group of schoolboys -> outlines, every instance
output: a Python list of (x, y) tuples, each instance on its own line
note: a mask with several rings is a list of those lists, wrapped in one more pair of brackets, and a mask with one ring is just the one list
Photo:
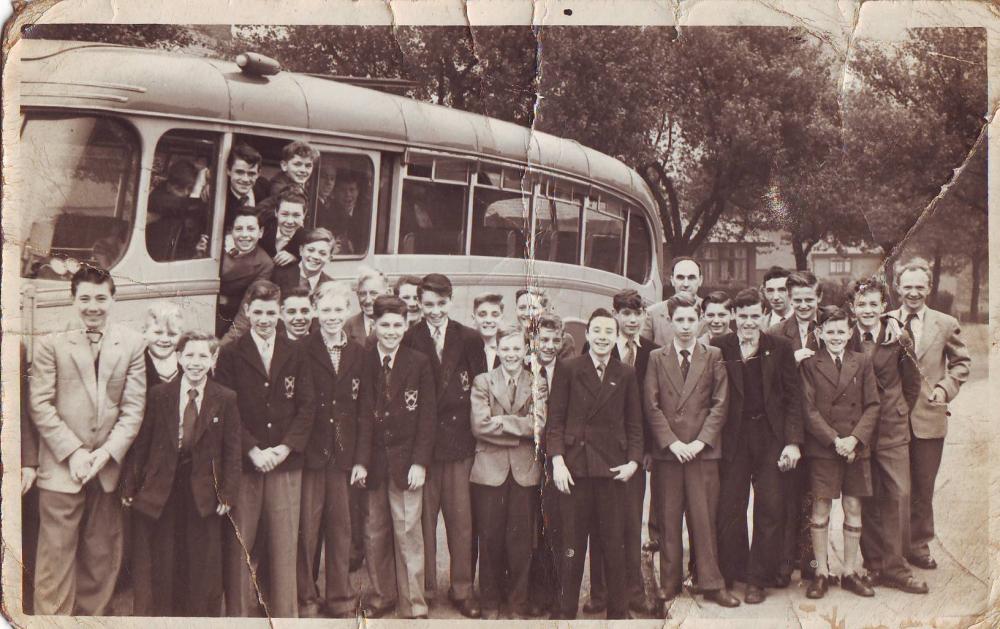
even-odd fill
[[(38, 479), (40, 528), (34, 583), (36, 613), (100, 615), (108, 611), (126, 542), (136, 615), (214, 616), (247, 616), (426, 617), (437, 587), (437, 524), (443, 513), (450, 557), (449, 600), (464, 617), (576, 617), (587, 548), (591, 559), (591, 592), (583, 611), (613, 618), (663, 614), (684, 583), (682, 520), (687, 519), (694, 590), (725, 608), (741, 604), (730, 591), (737, 580), (746, 584), (745, 603), (761, 603), (768, 588), (788, 586), (793, 567), (800, 565), (810, 598), (822, 598), (832, 581), (827, 559), (830, 503), (841, 496), (845, 515), (841, 588), (870, 597), (876, 584), (926, 594), (908, 565), (933, 569), (927, 543), (933, 536), (932, 492), (943, 445), (947, 407), (968, 375), (969, 359), (954, 319), (926, 307), (929, 271), (919, 260), (903, 266), (895, 280), (902, 307), (887, 313), (888, 288), (877, 280), (858, 282), (846, 307), (819, 307), (820, 287), (810, 272), (771, 271), (761, 287), (697, 298), (702, 275), (696, 260), (678, 258), (670, 276), (677, 295), (646, 310), (640, 294), (627, 289), (590, 315), (580, 356), (542, 290), (522, 288), (516, 295), (516, 325), (505, 325), (503, 297), (487, 293), (474, 299), (471, 328), (450, 319), (452, 284), (443, 274), (400, 278), (393, 290), (381, 272), (364, 268), (354, 289), (362, 311), (351, 317), (351, 288), (325, 278), (282, 285), (255, 279), (237, 302), (245, 323), (220, 350), (215, 335), (185, 330), (182, 312), (168, 303), (152, 306), (142, 336), (107, 321), (115, 286), (107, 272), (84, 266), (70, 282), (82, 329), (38, 339), (29, 386), (30, 417), (38, 432), (37, 470), (23, 468), (25, 490)], [(650, 550), (660, 550), (660, 588), (651, 602), (643, 591), (639, 557), (647, 470), (651, 475)], [(363, 605), (349, 578), (360, 541), (371, 587)], [(750, 488), (754, 491), (752, 542), (746, 529)], [(318, 589), (320, 558), (325, 558), (325, 592)], [(303, 272), (312, 242), (299, 245)], [(121, 504), (132, 525), (124, 533)]]

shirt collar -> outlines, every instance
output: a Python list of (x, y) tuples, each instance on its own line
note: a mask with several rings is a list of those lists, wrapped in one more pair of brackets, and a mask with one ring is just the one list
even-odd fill
[[(870, 331), (873, 341), (878, 339), (880, 334), (882, 325), (881, 320), (879, 320), (875, 328)], [(859, 325), (857, 325), (857, 332), (862, 342), (864, 338), (864, 334), (868, 332)]]
[(604, 365), (605, 369), (609, 361), (609, 357), (605, 357), (603, 360), (599, 358), (591, 351), (589, 355), (596, 369), (600, 365)]
[(345, 345), (347, 340), (345, 332), (341, 330), (337, 337), (331, 338), (326, 332), (321, 329), (320, 331), (323, 342), (327, 347), (332, 345), (341, 347)]
[(835, 360), (839, 357), (843, 362), (843, 360), (845, 355), (845, 351), (839, 354), (835, 354), (830, 348), (827, 344), (826, 349), (830, 356)]
[(394, 365), (395, 359), (399, 349), (398, 345), (391, 353), (387, 354), (383, 351), (381, 347), (378, 347), (378, 351), (380, 364), (384, 362), (385, 357), (388, 356), (390, 360), (389, 361), (389, 366), (391, 369)]
[[(925, 303), (920, 309), (914, 312), (917, 316), (918, 321), (923, 324), (926, 312), (928, 308)], [(905, 324), (908, 317), (911, 312), (904, 307), (901, 307), (901, 314), (902, 322)]]
[(697, 338), (693, 344), (689, 347), (685, 346), (681, 346), (675, 337), (673, 340), (673, 346), (678, 359), (682, 359), (681, 352), (683, 350), (687, 350), (689, 353), (689, 358), (693, 356), (697, 342)]
[(239, 199), (245, 196), (245, 200), (242, 204), (249, 206), (255, 206), (255, 197), (254, 192), (252, 186), (246, 195), (240, 195), (237, 191), (230, 187), (230, 191), (235, 198)]
[(193, 388), (199, 392), (195, 402), (200, 407), (201, 402), (204, 400), (204, 392), (207, 382), (207, 378), (203, 379), (199, 386), (195, 387), (192, 387), (186, 377), (182, 376), (181, 379), (180, 393), (182, 404), (182, 411), (188, 397), (188, 391)]
[(636, 347), (637, 348), (641, 347), (641, 336), (637, 334), (633, 337), (627, 337), (623, 335), (620, 335), (617, 342), (618, 347), (620, 351), (627, 347), (627, 345), (630, 340), (634, 342)]
[(273, 347), (277, 336), (277, 332), (267, 339), (260, 337), (254, 329), (251, 329), (250, 334), (251, 337), (257, 347), (260, 348), (267, 346)]

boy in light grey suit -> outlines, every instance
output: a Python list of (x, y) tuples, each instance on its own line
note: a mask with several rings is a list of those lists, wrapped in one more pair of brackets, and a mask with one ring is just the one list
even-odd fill
[(103, 615), (111, 599), (121, 561), (122, 547), (121, 509), (116, 496), (122, 462), (138, 432), (143, 416), (145, 400), (145, 343), (141, 335), (122, 326), (106, 323), (114, 301), (115, 283), (106, 271), (85, 265), (72, 277), (70, 286), (74, 305), (84, 327), (39, 338), (34, 353), (29, 394), (31, 416), (40, 436), (38, 474), (40, 525), (35, 581), (35, 612), (39, 614)]
[(475, 377), (471, 394), (471, 427), (476, 440), (476, 451), (470, 478), (473, 506), (479, 539), (481, 604), (484, 618), (496, 618), (505, 584), (507, 600), (515, 617), (528, 618), (527, 601), (535, 518), (539, 505), (542, 462), (535, 445), (544, 425), (546, 388), (543, 378), (537, 377), (537, 387), (530, 370), (524, 368), (527, 342), (524, 330), (511, 327), (497, 331), (497, 350), (500, 366)]

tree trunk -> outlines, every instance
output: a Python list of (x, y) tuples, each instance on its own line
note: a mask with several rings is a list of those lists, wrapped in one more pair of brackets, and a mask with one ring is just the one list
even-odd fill
[(942, 262), (943, 255), (940, 247), (937, 247), (934, 252), (932, 264), (932, 274), (929, 300), (931, 303), (936, 305), (936, 300), (939, 288)]
[(793, 238), (792, 241), (792, 247), (796, 265), (796, 270), (808, 270), (808, 255), (809, 251), (800, 240)]
[(979, 322), (979, 306), (981, 283), (981, 270), (983, 259), (978, 256), (973, 256), (971, 267), (971, 292), (969, 314), (969, 318), (971, 322)]

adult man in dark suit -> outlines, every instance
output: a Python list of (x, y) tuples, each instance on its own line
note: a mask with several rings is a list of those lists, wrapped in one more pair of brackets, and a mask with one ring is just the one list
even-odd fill
[(905, 547), (908, 543), (910, 501), (909, 418), (910, 407), (907, 400), (915, 400), (920, 390), (919, 374), (906, 364), (910, 359), (903, 348), (897, 331), (884, 324), (882, 318), (888, 299), (888, 287), (875, 278), (855, 282), (851, 288), (851, 305), (856, 321), (856, 327), (847, 350), (866, 354), (872, 364), (877, 381), (880, 400), (880, 415), (871, 443), (872, 496), (862, 499), (862, 530), (860, 544), (870, 585), (883, 585), (912, 593), (928, 593), (927, 585), (914, 577), (904, 558)]
[[(640, 330), (647, 316), (642, 296), (633, 289), (627, 289), (616, 294), (612, 300), (614, 314), (619, 326), (619, 337), (611, 354), (611, 359), (622, 361), (635, 369), (641, 396), (650, 353), (660, 347), (653, 342), (641, 339)], [(642, 519), (647, 483), (646, 469), (640, 469), (627, 483), (627, 510), (625, 516), (625, 558), (629, 605), (630, 609), (637, 614), (648, 615), (653, 611), (645, 599), (641, 571), (641, 543)], [(603, 570), (603, 555), (599, 538), (593, 538), (589, 547), (591, 580), (590, 598), (583, 608), (584, 613), (600, 613), (606, 608), (606, 587)], [(648, 423), (644, 422), (644, 444), (649, 445)], [(581, 353), (588, 354), (589, 344), (585, 344)]]
[[(350, 582), (349, 567), (352, 525), (349, 507), (349, 476), (354, 463), (362, 366), (364, 348), (347, 338), (342, 329), (349, 310), (350, 290), (346, 283), (328, 282), (319, 286), (311, 297), (318, 327), (302, 341), (312, 376), (316, 398), (313, 428), (305, 450), (305, 466), (303, 471), (301, 517), (298, 564), (298, 590), (300, 615), (309, 617), (321, 612), (328, 617), (354, 617), (357, 606), (357, 593)], [(325, 596), (320, 595), (317, 585), (320, 550), (325, 544)]]
[[(814, 556), (807, 524), (812, 502), (808, 479), (808, 461), (803, 465), (798, 465), (784, 473), (785, 491), (785, 515), (779, 572), (775, 581), (776, 587), (787, 587), (790, 583), (792, 573), (798, 566), (802, 579), (809, 580), (814, 574), (813, 560)], [(819, 347), (815, 332), (817, 311), (822, 294), (818, 280), (814, 274), (808, 271), (797, 271), (790, 274), (785, 283), (794, 315), (766, 330), (769, 334), (786, 340), (791, 344), (797, 366), (818, 351)]]
[(902, 266), (897, 275), (896, 289), (902, 300), (902, 307), (891, 314), (904, 326), (911, 343), (907, 351), (911, 358), (911, 369), (915, 366), (920, 376), (921, 389), (913, 403), (910, 420), (912, 438), (910, 442), (910, 459), (912, 490), (909, 546), (906, 551), (908, 562), (921, 569), (935, 569), (937, 564), (930, 554), (928, 545), (934, 534), (933, 497), (936, 477), (940, 465), (947, 428), (948, 405), (957, 395), (962, 384), (968, 379), (971, 361), (956, 319), (926, 306), (930, 282), (930, 271), (926, 261), (915, 259)]
[(565, 360), (555, 376), (551, 389), (551, 402), (545, 442), (552, 464), (553, 483), (560, 492), (559, 503), (561, 550), (559, 554), (560, 602), (559, 618), (576, 618), (588, 537), (600, 536), (604, 553), (604, 572), (608, 586), (607, 615), (609, 619), (626, 618), (628, 613), (624, 557), (624, 514), (626, 507), (626, 483), (639, 468), (643, 453), (642, 414), (638, 383), (633, 368), (609, 357), (618, 339), (618, 323), (606, 309), (596, 309), (588, 321), (587, 340), (591, 349), (585, 355)]
[(358, 436), (351, 482), (366, 487), (368, 522), (364, 532), (369, 577), (374, 592), (364, 613), (367, 618), (381, 617), (396, 607), (404, 618), (427, 618), (428, 606), (424, 593), (424, 541), (421, 518), (424, 486), (433, 455), (434, 437), (437, 422), (434, 378), (427, 358), (419, 352), (401, 345), (406, 327), (406, 304), (394, 296), (382, 295), (374, 300), (373, 312), (376, 323), (377, 344), (366, 351), (363, 364)]
[(668, 300), (668, 308), (675, 333), (671, 345), (653, 352), (644, 387), (644, 406), (652, 442), (648, 448), (653, 460), (653, 505), (657, 512), (662, 532), (660, 569), (661, 581), (662, 615), (666, 618), (670, 603), (680, 591), (683, 577), (682, 515), (687, 518), (690, 543), (697, 556), (695, 566), (699, 588), (706, 598), (724, 607), (736, 607), (740, 603), (728, 590), (718, 566), (718, 553), (716, 537), (716, 515), (719, 491), (720, 432), (725, 421), (728, 392), (727, 377), (720, 350), (697, 342), (697, 331), (701, 315), (694, 300), (685, 295), (677, 295)]
[(309, 367), (299, 345), (277, 332), (279, 288), (271, 282), (262, 282), (254, 286), (246, 308), (251, 326), (250, 332), (221, 351), (216, 372), (217, 381), (237, 392), (243, 429), (243, 450), (245, 454), (239, 494), (232, 514), (239, 537), (230, 535), (226, 552), (226, 610), (230, 616), (248, 616), (256, 597), (245, 550), (254, 546), (261, 518), (266, 518), (268, 539), (266, 546), (270, 569), (269, 614), (276, 617), (297, 617), (296, 563), (301, 495), (303, 456), (314, 418), (314, 395)]
[(39, 433), (37, 484), (39, 491), (40, 525), (35, 577), (35, 612), (39, 614), (103, 615), (110, 604), (121, 560), (123, 540), (121, 511), (117, 492), (124, 459), (141, 426), (145, 399), (144, 338), (127, 327), (107, 322), (114, 301), (115, 283), (106, 270), (84, 265), (71, 279), (70, 290), (78, 316), (78, 328), (43, 336), (35, 344), (29, 389), (31, 417)]
[(424, 320), (407, 331), (402, 345), (422, 352), (430, 360), (435, 379), (438, 422), (435, 431), (434, 461), (428, 471), (428, 478), (424, 490), (423, 522), (426, 590), (429, 598), (433, 598), (437, 583), (436, 558), (436, 542), (439, 514), (443, 512), (451, 562), (449, 599), (464, 616), (474, 618), (481, 616), (478, 604), (474, 599), (472, 567), (473, 538), (470, 475), (474, 458), (476, 441), (471, 429), (471, 386), (475, 377), (486, 370), (483, 344), (478, 332), (448, 318), (452, 300), (452, 285), (448, 278), (439, 274), (429, 274), (422, 279), (418, 292)]
[[(771, 585), (778, 573), (785, 510), (782, 473), (798, 467), (804, 438), (800, 379), (790, 344), (782, 338), (762, 333), (761, 326), (765, 318), (761, 296), (755, 288), (742, 290), (732, 301), (737, 331), (712, 340), (711, 345), (720, 348), (729, 376), (728, 418), (722, 430), (722, 454), (718, 524), (717, 532), (721, 571), (728, 585), (738, 580), (747, 583), (745, 602), (756, 605), (765, 599), (765, 588)], [(747, 511), (751, 485), (754, 491), (752, 545), (748, 537)]]

